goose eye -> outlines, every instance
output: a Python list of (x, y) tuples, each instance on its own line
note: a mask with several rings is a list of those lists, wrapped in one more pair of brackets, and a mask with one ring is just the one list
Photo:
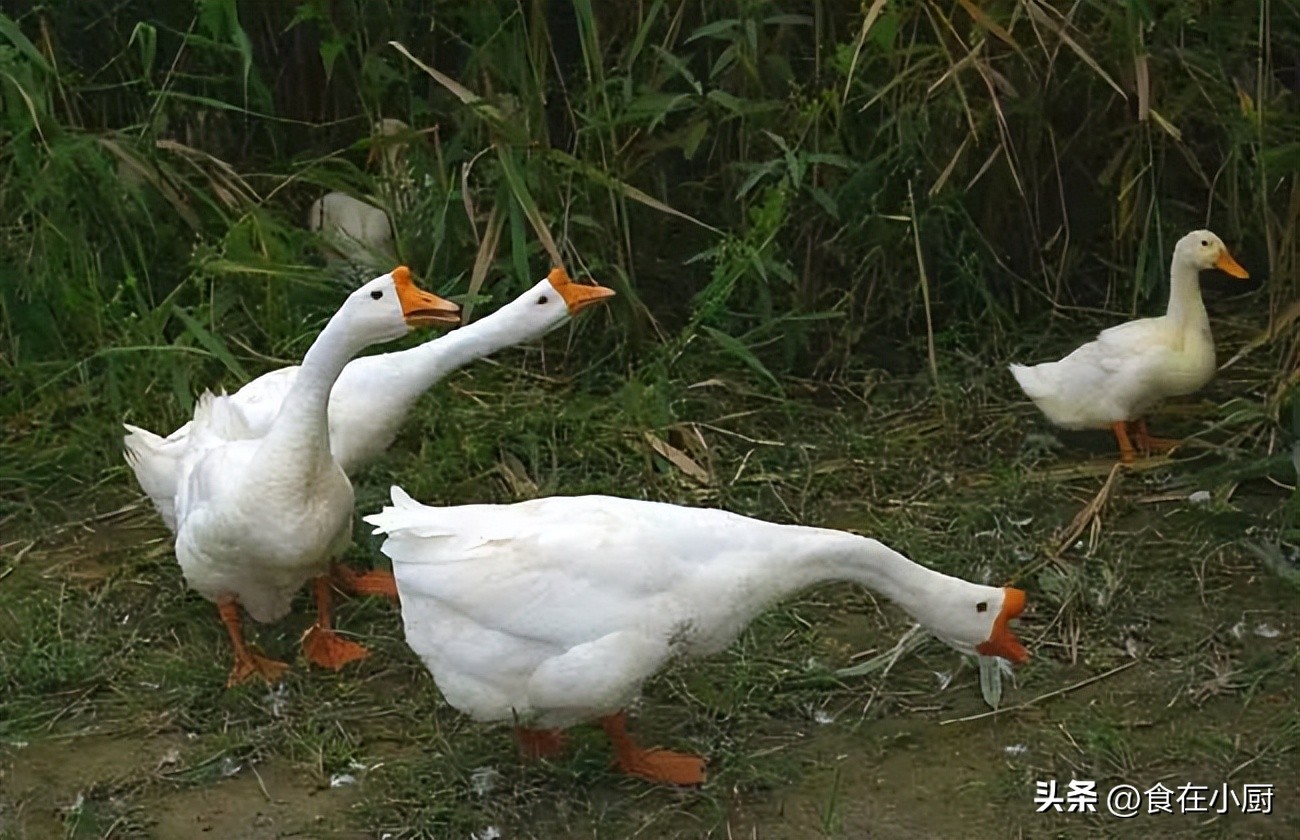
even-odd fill
[(370, 293), (370, 297), (375, 300), (380, 300), (383, 296), (383, 292), (379, 290), (375, 290)]
[(986, 612), (988, 609), (988, 602), (980, 602), (976, 604), (976, 608), (977, 612), (982, 613)]
[(1201, 243), (1202, 247), (1207, 247), (1210, 245), (1209, 244), (1208, 240), (1202, 240)]
[(539, 305), (543, 305), (547, 303), (549, 299), (547, 295), (542, 295), (538, 298), (537, 302)]

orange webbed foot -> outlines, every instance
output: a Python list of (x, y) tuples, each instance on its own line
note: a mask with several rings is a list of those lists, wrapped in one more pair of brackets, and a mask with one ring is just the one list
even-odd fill
[(621, 772), (654, 782), (682, 786), (694, 786), (703, 784), (706, 778), (705, 769), (705, 759), (699, 756), (662, 749), (640, 749), (633, 751), (623, 751), (617, 756), (616, 763)]
[(332, 630), (315, 624), (307, 631), (302, 640), (303, 651), (310, 662), (322, 667), (337, 670), (352, 662), (366, 658), (369, 654), (368, 649), (357, 643), (344, 639)]
[(217, 604), (218, 613), (229, 634), (235, 656), (235, 661), (226, 685), (230, 687), (260, 676), (269, 684), (273, 684), (279, 680), (288, 669), (288, 664), (264, 657), (250, 649), (244, 641), (240, 609), (234, 596), (228, 595), (218, 599)]
[(231, 687), (248, 681), (256, 677), (260, 677), (272, 685), (279, 681), (289, 668), (286, 663), (270, 659), (246, 649), (242, 654), (237, 654), (235, 662), (227, 681), (227, 687)]
[(1180, 445), (1182, 440), (1156, 437), (1149, 434), (1145, 420), (1134, 421), (1134, 436), (1137, 447), (1146, 454), (1157, 453), (1169, 453)]
[(398, 594), (393, 573), (374, 570), (361, 573), (341, 563), (337, 563), (332, 566), (331, 573), (332, 582), (342, 591), (356, 595), (385, 597), (395, 602), (398, 601)]
[(615, 751), (616, 765), (622, 772), (654, 782), (685, 786), (700, 785), (705, 781), (705, 759), (699, 756), (662, 749), (646, 749), (639, 746), (628, 732), (626, 726), (626, 713), (619, 712), (602, 718), (601, 724)]
[(563, 730), (555, 729), (534, 729), (523, 727), (515, 727), (515, 735), (521, 753), (525, 759), (534, 760), (553, 758), (560, 756), (566, 748), (568, 739), (566, 734)]

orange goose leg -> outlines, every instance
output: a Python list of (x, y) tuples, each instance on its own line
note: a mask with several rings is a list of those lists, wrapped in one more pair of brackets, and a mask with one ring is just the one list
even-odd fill
[(1127, 423), (1124, 421), (1118, 421), (1111, 424), (1111, 428), (1117, 440), (1120, 451), (1120, 459), (1124, 464), (1132, 463), (1136, 457), (1136, 452), (1130, 440), (1127, 430)]
[(616, 714), (601, 718), (601, 724), (615, 751), (617, 765), (622, 772), (643, 778), (653, 782), (685, 786), (702, 784), (705, 780), (704, 758), (698, 756), (661, 749), (646, 749), (637, 745), (626, 729), (626, 713), (621, 711)]
[(365, 658), (370, 652), (359, 644), (339, 637), (332, 629), (331, 608), (331, 579), (329, 575), (321, 575), (314, 580), (315, 596), (319, 620), (304, 634), (302, 641), (303, 650), (309, 660), (319, 666), (336, 670), (351, 662)]
[(1135, 421), (1135, 435), (1138, 448), (1147, 453), (1158, 452), (1168, 452), (1177, 447), (1181, 442), (1180, 440), (1154, 437), (1148, 433), (1145, 418)]
[(392, 573), (373, 570), (361, 573), (350, 567), (341, 563), (336, 562), (331, 564), (331, 577), (334, 583), (341, 591), (357, 595), (371, 595), (385, 597), (395, 602), (399, 600), (394, 577)]
[(235, 662), (228, 679), (227, 687), (242, 683), (256, 676), (260, 676), (269, 683), (275, 683), (288, 669), (288, 664), (269, 659), (251, 651), (245, 644), (242, 631), (242, 620), (236, 599), (232, 596), (224, 596), (218, 600), (217, 605), (220, 617), (229, 634), (235, 654)]

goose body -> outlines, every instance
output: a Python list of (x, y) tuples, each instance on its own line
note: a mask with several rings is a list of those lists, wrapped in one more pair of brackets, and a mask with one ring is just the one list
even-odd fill
[(176, 554), (188, 586), (213, 602), (232, 596), (256, 622), (272, 622), (288, 614), (291, 599), (309, 579), (325, 573), (330, 559), (343, 553), (351, 539), (352, 484), (327, 451), (302, 438), (283, 443), (254, 435), (230, 397), (206, 393), (200, 398), (193, 422), (192, 444), (181, 460), (181, 482), (176, 501), (178, 520)]
[(266, 429), (255, 429), (233, 398), (205, 393), (199, 402), (180, 464), (176, 497), (176, 555), (188, 586), (217, 604), (237, 653), (231, 683), (259, 674), (271, 680), (286, 667), (249, 652), (243, 644), (238, 607), (242, 606), (256, 621), (274, 621), (287, 613), (293, 595), (310, 579), (317, 578), (317, 603), (321, 616), (305, 642), (309, 659), (334, 668), (366, 654), (362, 647), (334, 636), (329, 624), (329, 566), (350, 543), (353, 496), (351, 482), (331, 454), (327, 418), (328, 394), (347, 361), (366, 346), (404, 336), (413, 324), (454, 322), (456, 306), (416, 288), (402, 267), (353, 291), (311, 346), (279, 411)]
[[(535, 734), (599, 717), (614, 740), (623, 769), (661, 781), (698, 782), (699, 767), (678, 754), (639, 750), (623, 731), (619, 713), (673, 656), (705, 656), (726, 648), (755, 616), (778, 599), (822, 581), (853, 580), (887, 596), (955, 649), (1023, 660), (1029, 656), (1006, 624), (1023, 608), (1023, 592), (971, 583), (921, 566), (874, 540), (840, 531), (771, 523), (723, 511), (604, 496), (551, 497), (509, 505), (423, 506), (394, 486), (392, 505), (364, 519), (388, 536), (381, 550), (393, 561), (407, 643), (426, 665), (450, 705), (480, 721), (516, 721)], [(668, 767), (645, 755), (660, 753)]]
[[(307, 219), (309, 229), (318, 232), (328, 245), (329, 256), (364, 266), (391, 265), (397, 261), (397, 250), (393, 224), (388, 211), (369, 202), (340, 191), (331, 191), (315, 201), (309, 209)], [(400, 221), (412, 191), (409, 175), (402, 163), (404, 142), (392, 139), (411, 132), (408, 126), (399, 120), (382, 118), (373, 125), (371, 152), (367, 163), (380, 159), (379, 148), (384, 147), (382, 158), (381, 200), (394, 211), (393, 217)]]
[(392, 264), (397, 260), (393, 227), (386, 211), (367, 202), (338, 191), (332, 191), (313, 202), (308, 213), (308, 227), (321, 234), (337, 256), (361, 265)]
[[(345, 366), (329, 396), (328, 412), (331, 451), (335, 459), (349, 477), (377, 458), (389, 447), (418, 398), (449, 373), (504, 347), (536, 339), (559, 326), (583, 309), (613, 295), (609, 289), (575, 283), (558, 267), (518, 298), (483, 319), (411, 349), (354, 359)], [(124, 442), (128, 460), (140, 485), (170, 529), (175, 529), (174, 500), (177, 492), (180, 458), (187, 449), (193, 423), (187, 423), (165, 437), (129, 424)], [(275, 419), (299, 375), (299, 365), (274, 370), (254, 379), (230, 397), (254, 435), (264, 433)]]
[(1172, 443), (1148, 436), (1143, 416), (1151, 407), (1168, 398), (1194, 393), (1210, 381), (1215, 371), (1215, 352), (1209, 321), (1200, 293), (1199, 271), (1214, 267), (1242, 279), (1249, 275), (1230, 255), (1220, 239), (1208, 230), (1198, 230), (1185, 235), (1176, 245), (1171, 265), (1171, 294), (1165, 315), (1127, 322), (1102, 331), (1095, 340), (1085, 344), (1058, 361), (1029, 366), (1013, 364), (1009, 368), (1021, 388), (1052, 423), (1071, 430), (1113, 428), (1124, 460), (1132, 460), (1136, 453), (1129, 437), (1129, 425), (1137, 422), (1136, 437), (1140, 447), (1147, 450)]

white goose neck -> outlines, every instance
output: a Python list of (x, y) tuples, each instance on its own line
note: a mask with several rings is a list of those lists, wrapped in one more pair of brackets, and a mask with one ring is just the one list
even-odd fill
[(1171, 288), (1166, 317), (1181, 329), (1200, 329), (1208, 325), (1208, 318), (1201, 295), (1199, 272), (1197, 267), (1191, 260), (1176, 251), (1170, 267)]
[(375, 357), (398, 374), (392, 380), (399, 390), (401, 399), (412, 402), (446, 376), (472, 362), (490, 355), (499, 350), (532, 337), (530, 325), (523, 320), (521, 311), (512, 303), (479, 320), (412, 348)]
[(781, 551), (773, 552), (773, 561), (780, 564), (776, 577), (782, 581), (784, 591), (774, 595), (783, 595), (819, 583), (842, 580), (855, 582), (893, 601), (917, 620), (934, 630), (943, 629), (949, 608), (964, 598), (973, 603), (983, 598), (994, 599), (1001, 593), (998, 588), (976, 584), (937, 571), (917, 563), (876, 540), (840, 531), (812, 528), (800, 528), (801, 536), (792, 554)]
[(337, 312), (317, 337), (305, 355), (293, 383), (267, 433), (264, 445), (280, 452), (293, 452), (305, 449), (317, 453), (329, 453), (328, 410), (330, 391), (345, 366), (368, 343), (352, 333), (349, 320)]

